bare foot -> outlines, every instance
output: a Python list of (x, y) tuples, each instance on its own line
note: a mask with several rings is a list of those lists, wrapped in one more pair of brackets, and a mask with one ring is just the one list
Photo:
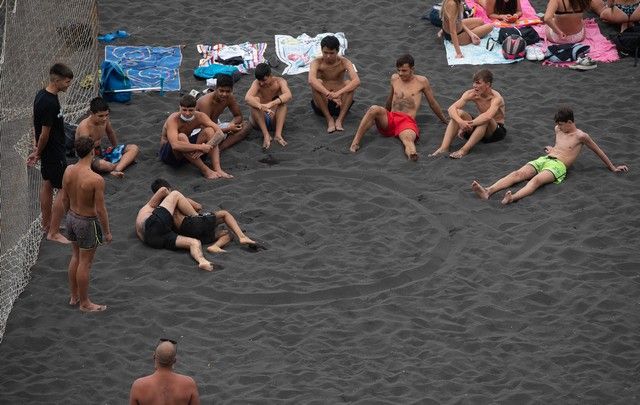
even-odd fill
[(123, 178), (124, 176), (124, 172), (114, 170), (110, 172), (111, 175), (117, 178)]
[(213, 271), (213, 264), (206, 260), (202, 260), (198, 265), (198, 266), (201, 270), (210, 271), (210, 272)]
[(70, 244), (71, 242), (64, 236), (58, 232), (59, 233), (51, 234), (47, 234), (47, 238), (48, 240), (63, 244)]
[(276, 141), (282, 146), (286, 146), (287, 144), (287, 143), (282, 136), (278, 137), (277, 136), (273, 139)]
[(350, 147), (350, 151), (353, 153), (357, 152), (359, 150), (360, 146), (359, 144), (352, 144)]
[(211, 170), (209, 170), (205, 173), (203, 173), (203, 176), (208, 179), (217, 179), (222, 176), (216, 172)]
[(336, 122), (335, 129), (338, 131), (344, 131), (343, 125), (342, 121), (337, 120)]
[(489, 193), (485, 188), (480, 185), (478, 181), (474, 180), (472, 183), (471, 188), (480, 199), (487, 200), (489, 199)]
[(231, 175), (221, 170), (216, 172), (219, 176), (220, 178), (224, 178), (229, 179), (233, 178), (233, 175)]
[(75, 296), (71, 296), (70, 298), (69, 305), (74, 306), (78, 304), (79, 302), (79, 297)]
[(462, 149), (459, 150), (450, 154), (449, 157), (455, 159), (459, 159), (465, 156), (468, 152)]
[(269, 149), (269, 148), (271, 145), (271, 137), (267, 137), (269, 138), (264, 138), (263, 142), (263, 146), (262, 146), (264, 150)]
[(246, 237), (243, 237), (239, 238), (239, 243), (242, 244), (256, 244), (256, 242), (249, 238), (245, 236)]
[(504, 197), (501, 202), (504, 205), (506, 205), (513, 202), (513, 198), (512, 193), (510, 190), (506, 192)]
[(437, 157), (443, 154), (444, 154), (448, 153), (448, 149), (445, 149), (439, 148), (427, 156), (432, 157)]
[(410, 160), (413, 161), (417, 161), (419, 157), (417, 153), (413, 153), (408, 156), (409, 161)]
[(224, 253), (227, 251), (219, 247), (214, 244), (214, 245), (207, 247), (207, 251), (211, 253)]
[(79, 307), (80, 311), (87, 312), (99, 312), (103, 311), (107, 309), (107, 305), (100, 305), (89, 302), (88, 304), (84, 305), (81, 304)]
[(328, 126), (327, 127), (327, 133), (332, 133), (336, 131), (336, 125), (334, 120), (333, 117), (331, 119), (327, 121)]

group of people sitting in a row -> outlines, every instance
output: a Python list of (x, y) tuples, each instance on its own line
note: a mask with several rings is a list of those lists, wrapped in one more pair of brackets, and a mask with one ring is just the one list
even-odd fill
[[(585, 29), (583, 19), (583, 13), (590, 9), (603, 20), (612, 24), (619, 24), (621, 31), (640, 21), (640, 2), (632, 0), (549, 0), (543, 19), (546, 25), (545, 32), (548, 41), (559, 44), (579, 43), (585, 39)], [(463, 18), (464, 0), (444, 0), (441, 10), (442, 29), (441, 33), (445, 39), (451, 41), (455, 50), (457, 58), (464, 58), (460, 46), (471, 44), (479, 45), (481, 39), (491, 32), (495, 25), (486, 23), (480, 18)], [(484, 8), (490, 19), (514, 23), (523, 15), (520, 0), (477, 0), (477, 4)]]

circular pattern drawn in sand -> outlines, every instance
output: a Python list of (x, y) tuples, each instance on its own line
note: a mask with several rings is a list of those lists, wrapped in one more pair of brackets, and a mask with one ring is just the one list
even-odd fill
[(434, 270), (448, 255), (450, 245), (444, 236), (446, 232), (436, 217), (424, 206), (407, 196), (412, 190), (383, 176), (323, 169), (295, 170), (274, 169), (243, 175), (215, 191), (221, 206), (234, 212), (245, 229), (267, 245), (269, 249), (252, 255), (245, 254), (233, 261), (242, 263), (243, 276), (234, 269), (225, 277), (233, 277), (233, 283), (221, 280), (215, 291), (217, 299), (269, 304), (286, 304), (365, 295), (410, 284), (432, 274)]

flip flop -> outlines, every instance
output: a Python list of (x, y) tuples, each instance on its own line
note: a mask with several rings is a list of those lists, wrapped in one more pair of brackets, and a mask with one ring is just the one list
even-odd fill
[(126, 32), (128, 31), (123, 30), (119, 30), (115, 32), (115, 36), (118, 38), (127, 38), (131, 35)]
[(116, 37), (117, 36), (113, 33), (106, 33), (108, 34), (100, 35), (96, 38), (100, 41), (105, 42), (109, 42), (113, 41)]

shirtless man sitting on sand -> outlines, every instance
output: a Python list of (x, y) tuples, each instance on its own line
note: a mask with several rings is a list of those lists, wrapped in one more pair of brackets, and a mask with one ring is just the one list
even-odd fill
[(529, 162), (524, 166), (504, 177), (488, 187), (482, 187), (476, 179), (470, 186), (479, 198), (486, 200), (496, 192), (523, 181), (529, 180), (527, 184), (513, 195), (511, 191), (507, 191), (501, 204), (509, 204), (530, 195), (541, 186), (553, 182), (558, 184), (564, 180), (568, 168), (574, 163), (581, 151), (582, 146), (585, 145), (595, 153), (605, 164), (611, 172), (627, 172), (629, 168), (625, 165), (615, 166), (598, 145), (594, 142), (590, 136), (576, 127), (573, 112), (568, 106), (559, 109), (555, 115), (555, 146), (545, 146), (546, 155)]
[(193, 378), (173, 372), (173, 366), (176, 362), (177, 346), (177, 342), (169, 339), (161, 339), (153, 354), (155, 369), (154, 374), (139, 378), (133, 383), (130, 392), (129, 405), (152, 405), (163, 404), (186, 405), (200, 405), (199, 395), (196, 383)]
[(287, 103), (292, 99), (292, 94), (285, 79), (281, 77), (274, 77), (268, 64), (261, 63), (256, 66), (255, 73), (256, 80), (254, 80), (246, 94), (245, 100), (251, 109), (251, 123), (254, 128), (259, 128), (263, 135), (263, 148), (266, 149), (270, 147), (272, 139), (269, 130), (275, 130), (273, 139), (283, 146), (287, 144), (282, 135), (285, 120), (288, 109)]
[(382, 135), (388, 137), (398, 137), (404, 146), (404, 151), (408, 159), (414, 161), (418, 159), (415, 143), (419, 136), (419, 130), (415, 118), (420, 107), (423, 93), (426, 98), (432, 110), (443, 123), (447, 123), (440, 106), (433, 95), (430, 84), (426, 77), (414, 74), (414, 60), (412, 56), (407, 54), (397, 59), (396, 64), (397, 73), (393, 74), (391, 78), (391, 91), (388, 97), (385, 107), (375, 105), (370, 107), (360, 123), (350, 148), (350, 152), (357, 152), (360, 147), (360, 142), (367, 130), (375, 124)]
[(70, 208), (67, 214), (67, 227), (66, 231), (68, 240), (72, 241), (72, 254), (68, 269), (68, 279), (70, 291), (70, 305), (75, 305), (79, 303), (79, 310), (86, 312), (94, 312), (106, 310), (106, 305), (93, 304), (88, 295), (90, 271), (97, 247), (105, 241), (109, 243), (112, 239), (104, 197), (105, 180), (91, 170), (91, 164), (94, 157), (93, 149), (94, 141), (88, 137), (78, 137), (73, 144), (80, 159), (76, 164), (67, 167), (62, 182), (69, 199)]
[[(180, 111), (171, 114), (167, 119), (163, 127), (161, 138), (161, 147), (159, 153), (161, 161), (175, 167), (179, 167), (186, 161), (197, 167), (205, 178), (209, 179), (224, 178), (233, 178), (220, 167), (220, 157), (219, 144), (226, 137), (222, 131), (205, 113), (196, 111), (196, 99), (190, 95), (185, 95), (180, 100)], [(210, 169), (200, 157), (207, 154), (211, 161)]]
[(178, 209), (184, 212), (188, 212), (193, 211), (191, 204), (182, 194), (175, 190), (170, 192), (166, 187), (161, 187), (152, 197), (140, 210), (137, 216), (135, 224), (136, 233), (139, 239), (152, 248), (173, 250), (182, 249), (189, 249), (191, 255), (198, 263), (198, 267), (203, 270), (209, 271), (213, 271), (213, 264), (204, 258), (201, 242), (197, 239), (178, 235), (172, 230), (174, 212)]
[[(203, 206), (189, 197), (185, 197), (191, 207), (185, 211), (180, 210), (185, 207), (178, 206), (173, 215), (173, 226), (177, 234), (197, 239), (206, 244), (211, 244), (206, 250), (211, 253), (222, 253), (226, 251), (222, 249), (233, 239), (227, 230), (223, 230), (217, 231), (219, 225), (224, 223), (237, 237), (240, 244), (249, 247), (250, 249), (257, 250), (264, 247), (247, 237), (240, 228), (232, 214), (225, 210), (201, 213)], [(171, 191), (173, 188), (166, 180), (158, 178), (152, 183), (151, 188), (154, 193), (158, 191), (162, 186)]]
[[(246, 120), (243, 120), (243, 116), (239, 105), (233, 93), (233, 78), (228, 75), (220, 75), (217, 79), (215, 90), (203, 96), (197, 100), (196, 109), (204, 113), (213, 121), (217, 123), (227, 138), (218, 145), (221, 152), (246, 138), (251, 128)], [(220, 116), (227, 107), (233, 116), (232, 122), (222, 123), (219, 120)]]
[[(105, 100), (99, 96), (90, 101), (90, 116), (81, 121), (76, 130), (75, 137), (88, 136), (94, 140), (95, 156), (91, 166), (94, 171), (98, 173), (109, 173), (114, 176), (120, 178), (124, 176), (124, 169), (131, 165), (135, 160), (139, 152), (138, 147), (134, 144), (118, 144), (115, 132), (111, 126), (109, 117), (110, 113), (109, 107)], [(111, 148), (101, 149), (101, 141), (106, 136), (111, 144)]]
[[(344, 119), (352, 104), (355, 90), (360, 84), (360, 80), (352, 63), (346, 58), (338, 54), (340, 45), (339, 40), (334, 36), (330, 35), (323, 38), (320, 43), (322, 55), (311, 62), (308, 78), (308, 82), (312, 90), (312, 98), (311, 105), (316, 114), (323, 116), (327, 122), (327, 132), (342, 131)], [(345, 72), (349, 78), (345, 80)]]
[[(458, 151), (449, 154), (449, 157), (457, 159), (464, 157), (479, 142), (488, 143), (500, 141), (506, 137), (506, 130), (504, 126), (505, 116), (505, 105), (504, 100), (498, 92), (492, 89), (493, 74), (488, 70), (484, 69), (475, 73), (473, 77), (473, 88), (464, 92), (460, 99), (449, 107), (448, 112), (451, 119), (446, 129), (441, 146), (428, 156), (436, 156), (449, 153), (449, 148), (455, 136), (468, 140)], [(474, 102), (480, 114), (475, 118), (463, 109), (467, 102)]]

